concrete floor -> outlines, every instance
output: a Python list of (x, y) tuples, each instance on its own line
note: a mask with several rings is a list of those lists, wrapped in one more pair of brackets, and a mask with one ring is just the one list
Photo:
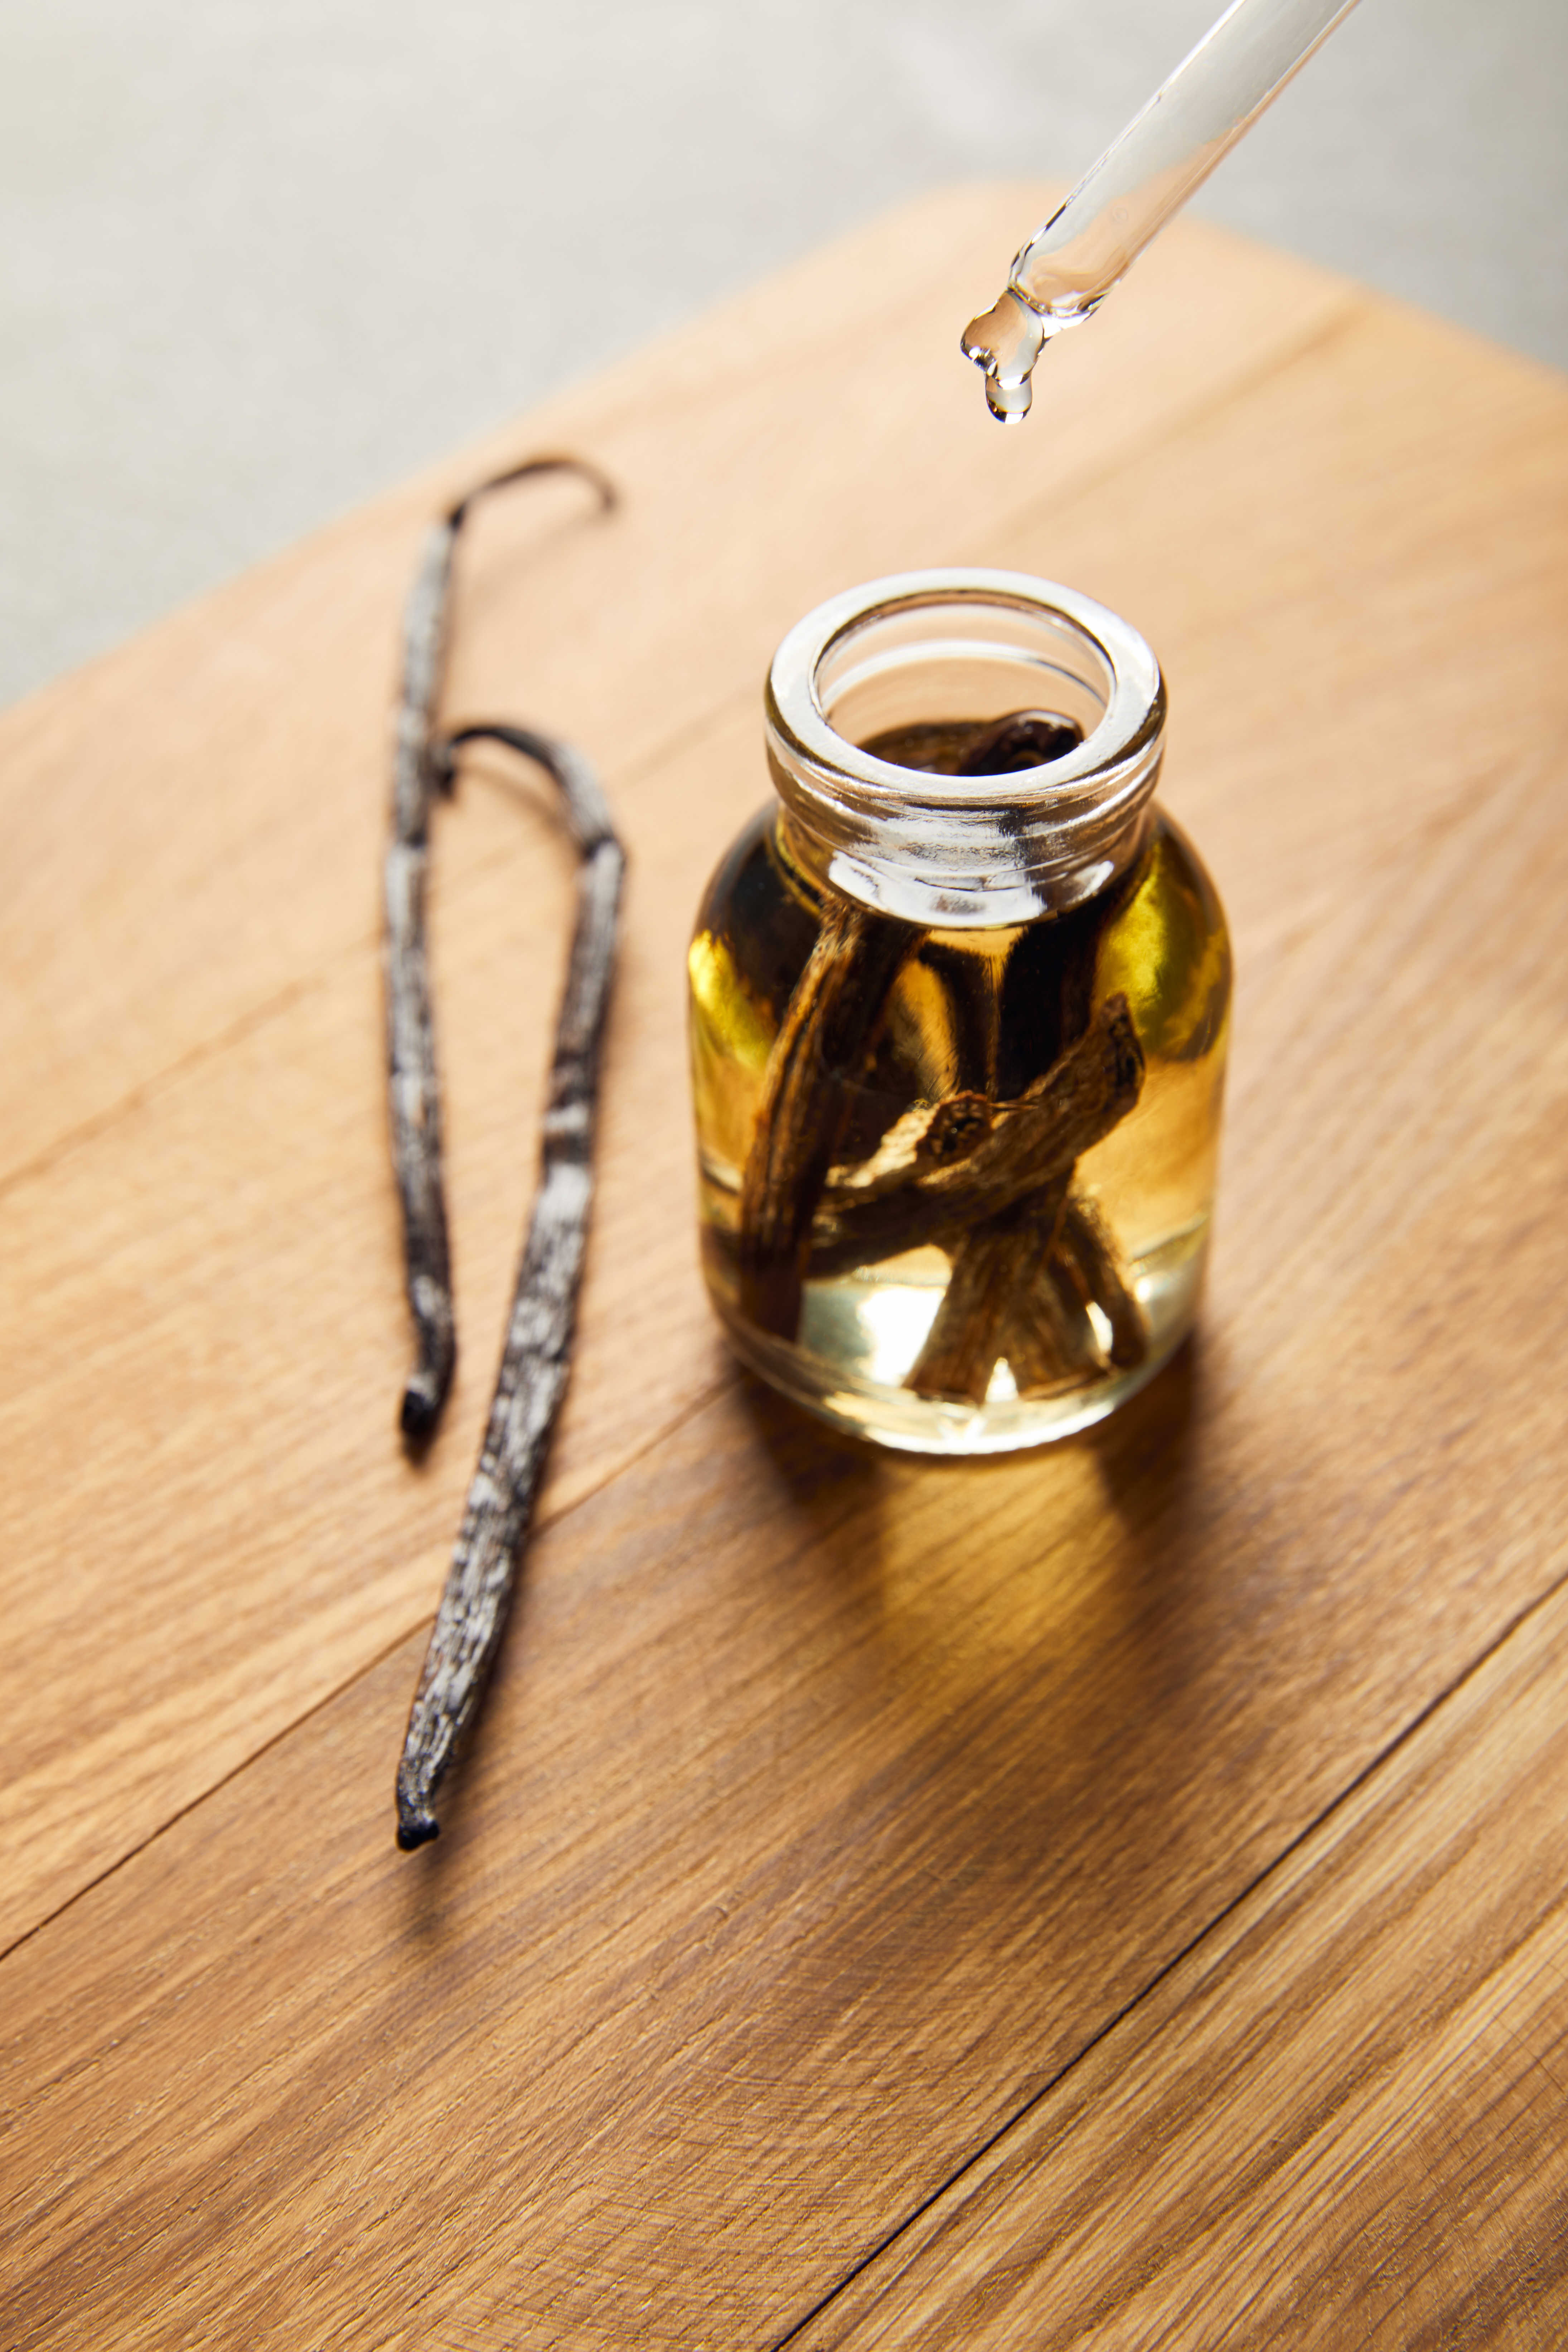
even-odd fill
[[(528, 0), (16, 0), (0, 16), (0, 701), (11, 699), (374, 491), (414, 466), (831, 234), (928, 184), (963, 176), (1078, 175), (1208, 24), (1218, 0), (585, 0), (568, 9)], [(1366, 0), (1208, 185), (1195, 209), (1343, 269), (1564, 367), (1568, 365), (1568, 10), (1560, 0)]]

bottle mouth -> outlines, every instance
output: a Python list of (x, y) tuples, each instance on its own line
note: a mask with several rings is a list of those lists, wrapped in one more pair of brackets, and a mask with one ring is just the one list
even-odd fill
[[(1147, 642), (1117, 614), (1078, 592), (1021, 572), (952, 567), (900, 574), (847, 591), (818, 606), (787, 634), (772, 663), (765, 706), (770, 764), (784, 806), (826, 855), (828, 881), (857, 901), (931, 928), (1010, 925), (1078, 904), (1101, 889), (1139, 854), (1162, 754), (1165, 702), (1160, 670)], [(954, 775), (899, 764), (865, 748), (897, 730), (961, 722), (986, 724), (1018, 710), (1045, 710), (1074, 722), (1082, 739), (1060, 755), (1005, 774)]]

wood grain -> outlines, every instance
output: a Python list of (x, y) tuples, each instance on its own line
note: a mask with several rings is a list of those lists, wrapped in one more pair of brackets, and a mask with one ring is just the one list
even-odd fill
[[(1539, 1328), (1568, 1272), (1560, 1202), (1563, 1107), (1521, 1153), (1503, 1153), (1440, 1218), (1469, 1265), (1423, 1414), (1410, 1412), (1409, 1363), (1429, 1318), (1430, 1223), (1297, 1349), (1251, 1379), (1205, 1359), (1181, 1363), (1092, 1440), (960, 1477), (826, 1442), (755, 1391), (730, 1391), (546, 1533), (447, 1837), (412, 1864), (390, 1849), (384, 1740), (418, 1663), (411, 1642), (15, 1951), (5, 1965), (6, 2174), (16, 2184), (0, 2340), (32, 2346), (356, 2343), (463, 2346), (768, 2343), (782, 2335), (1071, 2062), (1563, 1571), (1559, 1393), (1538, 1385)], [(1474, 1406), (1494, 1313), (1529, 1339), (1482, 1415)]]
[[(1093, 329), (1062, 346), (1060, 435), (995, 433), (956, 362), (950, 411), (920, 356), (992, 275), (1032, 198), (938, 202), (750, 299), (482, 461), (563, 438), (604, 462), (628, 490), (626, 538), (560, 505), (518, 507), (475, 542), (452, 716), (487, 707), (559, 727), (601, 756), (631, 855), (627, 934), (606, 1068), (602, 1198), (545, 1522), (449, 1834), (400, 1857), (391, 1844), (390, 1769), (489, 1395), (570, 910), (570, 851), (477, 761), (462, 807), (443, 814), (433, 915), (462, 1350), (449, 1422), (422, 1474), (395, 1442), (405, 1362), (371, 909), (384, 792), (380, 715), (423, 486), (86, 675), (10, 720), (9, 799), (26, 911), (3, 950), (21, 1009), (7, 1185), (5, 1566), (8, 1921), (26, 1938), (0, 1963), (7, 2347), (500, 2347), (766, 2344), (842, 2288), (900, 2225), (1047, 2092), (1053, 2100), (1146, 2011), (1149, 2115), (1225, 2140), (1225, 2102), (1203, 2079), (1178, 2117), (1161, 2052), (1275, 2037), (1312, 2084), (1331, 2084), (1348, 1953), (1389, 1987), (1377, 2066), (1207, 2239), (1173, 2205), (1172, 2289), (1202, 2297), (1230, 2249), (1281, 2248), (1279, 2293), (1383, 2326), (1347, 2175), (1337, 2238), (1320, 2260), (1336, 2129), (1374, 2152), (1383, 2115), (1473, 2022), (1434, 2126), (1458, 2153), (1436, 2170), (1430, 2212), (1463, 2210), (1510, 2021), (1553, 2064), (1550, 1886), (1517, 1940), (1488, 1890), (1542, 1887), (1551, 1851), (1535, 1804), (1503, 1801), (1538, 1754), (1543, 1790), (1561, 1769), (1546, 1685), (1500, 1663), (1471, 1674), (1525, 1611), (1553, 1629), (1565, 1570), (1562, 1210), (1568, 1159), (1568, 392), (1544, 373), (1394, 308), (1213, 237), (1173, 234)], [(692, 1236), (679, 992), (686, 924), (711, 860), (763, 793), (759, 677), (773, 641), (822, 590), (910, 561), (993, 560), (1039, 570), (1102, 594), (1149, 632), (1174, 694), (1165, 795), (1210, 857), (1240, 947), (1220, 1241), (1201, 1342), (1101, 1431), (1036, 1458), (967, 1470), (885, 1461), (837, 1444), (734, 1375), (701, 1303)], [(1532, 2227), (1529, 2167), (1553, 2111), (1522, 2074), (1495, 2105), (1496, 2212)], [(1435, 2039), (1398, 2013), (1402, 1918), (1447, 1925), (1429, 1954)], [(858, 364), (841, 334), (858, 270), (883, 271), (887, 338)], [(1471, 1853), (1453, 1827), (1470, 1740), (1505, 1773)], [(973, 2215), (977, 2263), (1049, 2210), (1026, 2185)], [(1410, 2173), (1386, 2180), (1391, 2281), (1412, 2280)], [(943, 2295), (937, 2240), (860, 2286)], [(1495, 2264), (1495, 2324), (1527, 2326), (1529, 2280)], [(1432, 2341), (1482, 2273), (1433, 2273)], [(1430, 1836), (1436, 1876), (1416, 1887), (1408, 1856)]]
[[(498, 769), (437, 824), (432, 916), (458, 1287), (459, 1370), (449, 1422), (421, 1475), (388, 1443), (401, 1326), (379, 1061), (375, 908), (399, 613), (417, 540), (436, 498), (526, 449), (565, 441), (600, 457), (626, 495), (610, 522), (570, 483), (537, 484), (478, 514), (461, 560), (448, 716), (510, 714), (551, 722), (599, 760), (632, 854), (626, 932), (607, 1056), (605, 1187), (584, 1298), (580, 1360), (541, 1509), (548, 1517), (635, 1455), (728, 1375), (695, 1275), (681, 1003), (682, 937), (707, 869), (764, 793), (759, 685), (774, 640), (812, 598), (853, 578), (948, 552), (956, 536), (1081, 480), (1283, 360), (1356, 306), (1338, 282), (1200, 230), (1152, 273), (1142, 315), (1060, 376), (1054, 431), (1006, 458), (963, 359), (930, 364), (1037, 190), (928, 204), (795, 273), (11, 714), (1, 775), (15, 898), (1, 945), (12, 1055), (3, 1328), (31, 1335), (3, 1376), (0, 1442), (26, 1471), (0, 1496), (0, 1570), (8, 1611), (1, 1759), (17, 1806), (0, 1940), (22, 1932), (420, 1622), (434, 1604), (479, 1440), (521, 1229), (570, 897), (570, 862)], [(858, 365), (846, 361), (845, 324), (868, 271), (888, 289)], [(1152, 336), (1165, 360), (1156, 386), (1141, 389), (1128, 361)]]
[[(379, 1080), (379, 986), (369, 937), (8, 1189), (4, 1328), (32, 1334), (0, 1406), (8, 1459), (30, 1467), (0, 1496), (9, 1621), (7, 1769), (18, 1806), (0, 1917), (21, 1931), (421, 1621), (434, 1603), (477, 1447), (517, 1251), (570, 898), (570, 855), (500, 771), (479, 772), (437, 831), (433, 917), (458, 1290), (460, 1360), (451, 1419), (423, 1474), (409, 1471), (390, 1436), (404, 1328)], [(1195, 828), (1226, 895), (1239, 943), (1238, 1022), (1211, 1331), (1284, 1343), (1334, 1279), (1354, 1282), (1386, 1223), (1447, 1182), (1478, 1115), (1498, 1134), (1563, 1085), (1562, 930), (1513, 919), (1557, 870), (1568, 468), (1557, 383), (1406, 313), (1370, 310), (1075, 499), (1047, 496), (1030, 523), (958, 551), (1063, 570), (1142, 622), (1168, 656), (1175, 696), (1166, 799)], [(640, 769), (610, 779), (632, 853), (626, 948), (609, 1045), (602, 1201), (583, 1306), (582, 1343), (542, 1511), (569, 1507), (728, 1377), (694, 1270), (680, 998), (684, 930), (709, 865), (763, 791), (753, 685)], [(1410, 950), (1420, 920), (1473, 943), (1446, 989), (1447, 950)], [(1435, 385), (1475, 468), (1457, 485)], [(1461, 687), (1484, 704), (1486, 725), (1459, 723)], [(1346, 546), (1360, 548), (1351, 606)]]
[(1228, 2347), (1521, 2347), (1532, 2352), (1568, 2339), (1568, 1902), (1556, 1860), (1568, 1799), (1568, 1598), (1560, 1588), (1152, 1990), (792, 2341), (804, 2352), (1126, 2344), (1218, 2352)]

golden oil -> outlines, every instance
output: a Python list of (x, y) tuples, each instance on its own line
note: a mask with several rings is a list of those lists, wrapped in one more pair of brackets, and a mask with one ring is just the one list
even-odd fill
[[(765, 1378), (830, 1423), (895, 1446), (956, 1454), (1030, 1445), (1095, 1421), (1157, 1372), (1191, 1327), (1213, 1212), (1231, 984), (1230, 948), (1217, 895), (1190, 842), (1149, 797), (1152, 774), (1106, 856), (1102, 824), (1052, 907), (1017, 921), (984, 922), (985, 896), (943, 885), (937, 922), (870, 903), (876, 885), (842, 888), (847, 862), (810, 803), (763, 810), (721, 863), (702, 902), (689, 951), (690, 1026), (703, 1265), (714, 1304), (738, 1354)], [(907, 796), (996, 794), (1005, 842), (1023, 830), (1007, 813), (1020, 781), (1038, 791), (1060, 759), (974, 785), (925, 782), (954, 772), (955, 745), (998, 723), (994, 683), (978, 716), (931, 710), (862, 734), (867, 776), (907, 775)], [(774, 777), (788, 788), (788, 730), (773, 727)], [(908, 826), (894, 845), (893, 898), (910, 858)], [(1095, 730), (1067, 709), (1064, 743)], [(997, 898), (1010, 913), (1021, 897), (1005, 877)], [(834, 993), (838, 962), (854, 981)]]

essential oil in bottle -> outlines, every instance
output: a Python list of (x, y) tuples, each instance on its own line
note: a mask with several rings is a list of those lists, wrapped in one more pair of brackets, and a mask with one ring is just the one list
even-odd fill
[(1152, 801), (1164, 709), (1158, 672), (1141, 638), (1089, 600), (1014, 574), (918, 574), (837, 599), (785, 639), (770, 680), (768, 742), (782, 800), (746, 828), (709, 886), (689, 953), (703, 1268), (734, 1348), (763, 1376), (827, 1420), (892, 1445), (944, 1453), (987, 1453), (1037, 1443), (1096, 1420), (1153, 1375), (1189, 1328), (1197, 1301), (1214, 1192), (1230, 984), (1229, 946), (1216, 895), (1191, 845)]

